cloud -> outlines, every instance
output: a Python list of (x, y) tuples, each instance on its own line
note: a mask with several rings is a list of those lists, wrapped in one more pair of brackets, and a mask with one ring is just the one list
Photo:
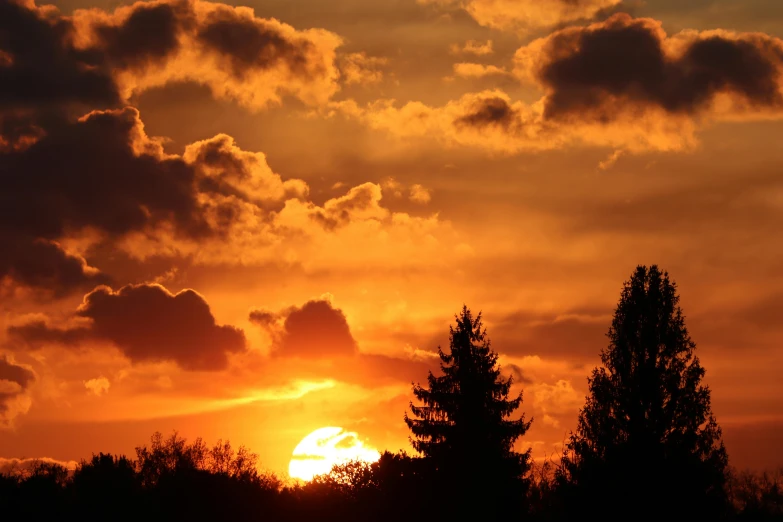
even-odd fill
[(0, 4), (0, 30), (4, 35), (0, 48), (3, 58), (0, 70), (0, 114), (10, 109), (34, 108), (38, 110), (59, 107), (69, 103), (87, 104), (88, 106), (114, 104), (120, 99), (108, 68), (102, 63), (101, 58), (88, 50), (76, 49), (71, 42), (74, 32), (73, 22), (54, 13), (51, 7), (37, 7), (32, 3), (6, 1)]
[(463, 46), (460, 46), (454, 43), (450, 48), (450, 52), (453, 54), (472, 54), (478, 56), (488, 55), (493, 53), (493, 43), (491, 39), (483, 43), (475, 40), (467, 40)]
[(621, 148), (636, 152), (651, 150), (682, 150), (695, 144), (695, 122), (685, 119), (664, 118), (657, 114), (641, 115), (619, 114), (614, 121), (573, 121), (566, 124), (545, 118), (542, 101), (531, 104), (513, 100), (504, 92), (496, 89), (466, 94), (441, 106), (433, 106), (413, 101), (400, 106), (393, 100), (383, 100), (363, 106), (350, 102), (333, 103), (333, 111), (358, 120), (372, 128), (386, 132), (410, 145), (423, 146), (434, 141), (444, 147), (473, 147), (494, 153), (515, 154), (524, 151), (537, 151), (561, 149), (571, 145), (586, 145)]
[[(605, 120), (614, 118), (617, 112), (653, 108), (674, 115), (693, 115), (710, 111), (752, 112), (756, 110), (780, 110), (783, 105), (780, 80), (783, 63), (783, 41), (762, 33), (738, 33), (721, 30), (699, 32), (685, 31), (669, 38), (664, 31), (661, 22), (647, 18), (635, 18), (621, 13), (589, 26), (563, 29), (518, 50), (515, 57), (517, 74), (525, 78), (531, 78), (545, 88), (544, 115), (547, 119)], [(727, 106), (716, 107), (721, 102)]]
[(382, 68), (388, 63), (388, 59), (381, 57), (375, 57), (369, 56), (364, 52), (350, 53), (342, 56), (339, 61), (340, 70), (344, 81), (346, 85), (356, 84), (367, 85), (380, 83), (383, 79), (384, 75)]
[(263, 310), (252, 310), (249, 315), (250, 321), (264, 329), (271, 338), (271, 352), (274, 362), (264, 364), (265, 372), (272, 368), (277, 373), (289, 371), (307, 379), (327, 378), (371, 388), (393, 384), (406, 383), (426, 377), (428, 370), (437, 368), (437, 361), (431, 358), (424, 360), (418, 357), (400, 357), (382, 354), (361, 352), (343, 312), (326, 299), (314, 299), (299, 307), (293, 306), (276, 313)]
[(109, 13), (99, 9), (77, 10), (72, 15), (77, 31), (76, 42), (80, 50), (101, 54), (111, 66), (114, 78), (123, 99), (128, 100), (132, 95), (170, 82), (189, 81), (207, 85), (216, 97), (234, 100), (248, 108), (256, 110), (281, 102), (283, 96), (294, 96), (308, 104), (322, 104), (339, 90), (339, 71), (336, 64), (336, 50), (342, 43), (341, 37), (322, 29), (298, 30), (277, 20), (258, 17), (252, 8), (230, 6), (220, 3), (195, 0), (172, 0), (166, 1), (138, 2), (129, 6), (120, 7)]
[(142, 230), (161, 222), (174, 223), (177, 230), (186, 235), (203, 235), (209, 232), (209, 226), (198, 213), (199, 201), (195, 190), (196, 170), (181, 159), (166, 157), (160, 143), (147, 137), (136, 110), (128, 107), (122, 110), (92, 112), (74, 123), (58, 122), (34, 143), (23, 149), (0, 154), (0, 177), (3, 181), (3, 189), (0, 193), (0, 229), (9, 241), (0, 254), (0, 277), (7, 277), (19, 285), (48, 290), (58, 295), (109, 281), (106, 276), (88, 265), (82, 255), (64, 250), (60, 240), (68, 234), (89, 229), (101, 234), (121, 235), (134, 230)]
[(91, 393), (97, 396), (100, 396), (106, 393), (108, 393), (111, 383), (106, 377), (100, 376), (100, 377), (91, 379), (84, 381), (84, 385), (87, 390)]
[(147, 137), (137, 111), (133, 107), (115, 111), (94, 111), (75, 122), (50, 130), (46, 136), (24, 151), (0, 156), (0, 172), (4, 181), (4, 189), (0, 195), (0, 225), (37, 237), (53, 239), (61, 237), (67, 229), (94, 227), (109, 233), (121, 234), (161, 220), (170, 219), (194, 234), (205, 228), (196, 213), (198, 204), (194, 192), (195, 172), (179, 158), (166, 156), (159, 142)]
[(61, 297), (76, 289), (85, 289), (109, 282), (109, 278), (97, 269), (88, 265), (85, 259), (81, 256), (67, 252), (57, 242), (28, 236), (21, 236), (10, 232), (6, 235), (4, 247), (0, 256), (0, 281), (4, 280), (14, 285), (5, 285), (9, 287), (20, 285), (26, 288), (33, 288), (55, 297)]
[(621, 150), (616, 150), (610, 154), (606, 159), (599, 162), (598, 167), (601, 170), (608, 170), (612, 168), (622, 156), (624, 152)]
[(554, 427), (558, 427), (560, 423), (556, 417), (563, 415), (574, 415), (584, 403), (585, 397), (574, 389), (570, 381), (561, 379), (554, 384), (540, 383), (530, 383), (524, 390), (532, 395), (535, 408), (542, 413), (544, 422)]
[(413, 184), (410, 188), (409, 195), (409, 199), (414, 202), (424, 204), (429, 203), (431, 199), (431, 191), (420, 184)]
[[(71, 16), (64, 16), (51, 6), (38, 7), (32, 2), (4, 2), (0, 9), (0, 30), (9, 36), (0, 45), (0, 114), (10, 109), (60, 110), (73, 103), (100, 109), (115, 107), (135, 94), (172, 82), (191, 81), (208, 86), (216, 97), (231, 99), (255, 111), (280, 102), (284, 96), (293, 96), (308, 104), (321, 105), (339, 90), (340, 71), (337, 66), (337, 49), (343, 42), (338, 35), (322, 29), (299, 30), (276, 20), (255, 16), (254, 9), (198, 0), (152, 0), (119, 7), (111, 13), (97, 8), (75, 10)], [(380, 63), (368, 58), (369, 69)]]
[(224, 134), (220, 134), (210, 139), (196, 142), (187, 146), (183, 158), (186, 163), (198, 167), (200, 175), (199, 186), (202, 192), (211, 192), (229, 196), (237, 196), (243, 200), (251, 202), (262, 208), (279, 208), (279, 204), (290, 198), (305, 198), (309, 190), (305, 182), (297, 179), (283, 180), (271, 170), (263, 153), (244, 151), (237, 147), (232, 137)]
[[(525, 45), (515, 53), (513, 75), (543, 90), (543, 97), (532, 103), (512, 100), (508, 94), (498, 89), (466, 94), (439, 107), (411, 100), (401, 106), (392, 99), (381, 100), (362, 106), (350, 100), (331, 103), (329, 114), (340, 113), (414, 144), (435, 140), (446, 146), (468, 146), (506, 154), (581, 146), (607, 147), (619, 152), (680, 151), (696, 147), (698, 130), (716, 121), (779, 119), (783, 114), (783, 93), (781, 79), (783, 68), (783, 40), (761, 33), (738, 33), (722, 30), (686, 31), (668, 37), (658, 21), (620, 13), (590, 26), (565, 28)], [(459, 74), (478, 76), (503, 72), (481, 64), (457, 64)]]
[[(400, 258), (410, 263), (425, 254), (420, 247), (450, 230), (436, 216), (418, 217), (390, 211), (381, 204), (382, 188), (372, 182), (358, 185), (319, 206), (308, 200), (309, 186), (302, 180), (282, 178), (270, 168), (263, 153), (241, 150), (230, 136), (223, 134), (187, 145), (182, 155), (165, 153), (161, 140), (147, 135), (137, 110), (129, 107), (120, 110), (94, 111), (75, 121), (60, 121), (29, 147), (0, 154), (0, 176), (4, 180), (0, 198), (0, 226), (10, 243), (0, 253), (0, 276), (14, 285), (44, 290), (57, 296), (111, 282), (109, 277), (87, 263), (94, 249), (106, 247), (122, 250), (136, 260), (153, 256), (190, 257), (195, 264), (312, 263), (323, 259), (324, 243), (345, 243), (338, 249), (325, 249), (335, 255), (354, 250), (360, 235), (365, 248), (352, 258), (387, 259), (393, 241)], [(79, 244), (78, 251), (66, 250), (64, 246), (83, 236), (91, 239)], [(370, 242), (377, 246), (366, 248), (369, 229), (376, 229)], [(413, 255), (404, 250), (407, 243)]]
[(29, 410), (31, 403), (28, 391), (30, 386), (35, 379), (35, 375), (31, 369), (17, 364), (5, 354), (0, 359), (0, 428), (9, 428), (17, 416), (25, 413)]
[(354, 220), (374, 219), (383, 220), (390, 212), (379, 204), (382, 197), (381, 187), (372, 183), (366, 183), (350, 189), (345, 195), (326, 201), (322, 208), (310, 206), (309, 211), (310, 218), (321, 224), (328, 229), (333, 229), (346, 225)]
[(137, 110), (129, 107), (120, 110), (94, 111), (74, 122), (60, 122), (29, 147), (0, 154), (0, 176), (3, 180), (3, 189), (0, 193), (0, 228), (7, 239), (6, 247), (0, 251), (0, 279), (7, 278), (17, 285), (49, 291), (56, 296), (110, 282), (109, 278), (88, 264), (83, 253), (65, 251), (62, 239), (89, 232), (98, 241), (120, 242), (134, 233), (165, 238), (169, 249), (179, 241), (197, 244), (209, 237), (225, 238), (240, 225), (257, 231), (273, 210), (281, 210), (286, 200), (306, 197), (308, 190), (306, 183), (295, 179), (283, 180), (269, 168), (264, 154), (240, 150), (231, 137), (223, 134), (189, 145), (182, 156), (165, 154), (160, 140), (147, 136)]
[(481, 25), (496, 29), (514, 31), (520, 33), (527, 33), (538, 28), (552, 27), (559, 24), (592, 18), (603, 11), (620, 4), (622, 0), (417, 0), (423, 4), (431, 4), (444, 8), (459, 8), (465, 10)]
[(492, 65), (488, 65), (473, 63), (462, 62), (454, 64), (453, 68), (455, 76), (466, 78), (481, 78), (489, 76), (502, 76), (510, 74), (504, 68)]
[(215, 371), (227, 368), (229, 354), (243, 352), (246, 348), (244, 333), (239, 328), (218, 325), (205, 299), (195, 291), (187, 289), (174, 294), (158, 284), (126, 285), (116, 291), (106, 286), (100, 286), (85, 296), (83, 301), (74, 314), (74, 318), (87, 320), (85, 325), (60, 328), (55, 328), (39, 320), (23, 325), (8, 327), (9, 338), (26, 343), (33, 348), (46, 343), (56, 343), (75, 346), (88, 342), (109, 342), (118, 348), (127, 358), (136, 363), (141, 362), (174, 361), (184, 370), (203, 371)]
[(263, 311), (251, 311), (249, 318), (254, 323), (271, 330), (274, 340), (272, 348), (272, 355), (282, 357), (319, 358), (338, 356), (350, 356), (356, 354), (358, 349), (357, 344), (351, 333), (345, 316), (341, 310), (333, 307), (328, 300), (312, 300), (299, 307), (292, 307), (278, 316), (282, 323), (279, 328), (275, 330), (274, 314)]

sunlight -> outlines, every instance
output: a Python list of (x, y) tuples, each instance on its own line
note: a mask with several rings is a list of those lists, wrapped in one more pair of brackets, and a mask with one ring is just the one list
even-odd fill
[(379, 451), (364, 444), (355, 432), (349, 432), (340, 427), (325, 427), (316, 430), (305, 437), (295, 448), (289, 466), (289, 476), (306, 481), (312, 480), (315, 476), (328, 473), (334, 465), (346, 463), (353, 460), (358, 460), (368, 462), (376, 462), (380, 457)]

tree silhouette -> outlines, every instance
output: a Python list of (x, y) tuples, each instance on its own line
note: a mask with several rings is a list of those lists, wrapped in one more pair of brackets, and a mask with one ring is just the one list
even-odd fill
[[(705, 372), (694, 352), (695, 346), (686, 328), (675, 284), (654, 265), (649, 268), (640, 265), (625, 284), (608, 333), (609, 346), (600, 353), (603, 366), (595, 369), (589, 379), (589, 396), (579, 416), (577, 430), (571, 435), (561, 470), (580, 494), (580, 511), (591, 504), (604, 515), (631, 516), (634, 509), (643, 509), (645, 517), (663, 514), (713, 515), (722, 507), (727, 457), (721, 438), (721, 431), (711, 411), (709, 388), (701, 383)], [(608, 492), (612, 497), (612, 502), (604, 502)]]
[(413, 387), (414, 396), (424, 404), (416, 406), (411, 403), (411, 417), (406, 413), (404, 419), (412, 434), (410, 439), (414, 449), (427, 458), (438, 472), (440, 484), (444, 484), (449, 493), (456, 500), (451, 506), (463, 515), (491, 517), (500, 504), (507, 503), (505, 509), (515, 510), (514, 503), (520, 502), (526, 482), (522, 478), (528, 469), (530, 452), (518, 453), (513, 450), (514, 442), (527, 431), (532, 421), (526, 421), (524, 414), (518, 419), (509, 419), (522, 403), (522, 392), (514, 399), (508, 399), (512, 378), (502, 378), (497, 362), (498, 356), (492, 349), (481, 319), (481, 312), (474, 318), (467, 307), (463, 306), (461, 313), (455, 316), (457, 325), (450, 327), (450, 349), (447, 354), (438, 348), (443, 375), (436, 376), (429, 372), (427, 389), (418, 384)]

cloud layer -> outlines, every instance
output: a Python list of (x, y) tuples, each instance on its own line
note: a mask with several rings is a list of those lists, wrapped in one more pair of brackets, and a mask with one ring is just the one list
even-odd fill
[(500, 30), (507, 30), (525, 34), (535, 29), (551, 27), (564, 23), (573, 22), (591, 18), (608, 9), (620, 4), (622, 0), (417, 0), (423, 4), (431, 4), (444, 8), (459, 8), (464, 10), (468, 13), (481, 25)]
[[(513, 100), (505, 92), (496, 89), (466, 94), (439, 107), (413, 101), (400, 105), (393, 100), (381, 100), (362, 106), (350, 101), (332, 103), (332, 109), (407, 140), (434, 139), (448, 146), (465, 145), (503, 153), (557, 149), (575, 145), (610, 147), (634, 152), (684, 150), (696, 146), (698, 130), (711, 122), (723, 120), (780, 118), (783, 113), (783, 40), (761, 33), (739, 33), (728, 31), (686, 31), (667, 37), (659, 21), (619, 13), (602, 22), (558, 30), (515, 51), (513, 74), (521, 81), (531, 84), (545, 94), (532, 104)], [(506, 74), (504, 69), (490, 65), (463, 63), (454, 65), (457, 75), (479, 77)]]

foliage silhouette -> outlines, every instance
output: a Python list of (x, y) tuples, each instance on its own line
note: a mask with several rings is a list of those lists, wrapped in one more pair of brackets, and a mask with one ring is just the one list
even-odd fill
[[(672, 515), (717, 517), (725, 506), (724, 485), (728, 460), (721, 438), (721, 431), (711, 411), (709, 388), (701, 383), (705, 372), (694, 352), (695, 346), (686, 329), (675, 284), (654, 265), (649, 268), (640, 265), (625, 284), (608, 333), (609, 346), (600, 353), (603, 366), (595, 369), (589, 379), (589, 396), (579, 416), (576, 432), (571, 435), (563, 460), (562, 475), (577, 496), (571, 504), (611, 518), (627, 518), (644, 510), (644, 515), (652, 518)], [(604, 501), (607, 492), (612, 492), (613, 502)]]
[(450, 344), (448, 354), (438, 347), (442, 376), (428, 375), (428, 386), (414, 385), (413, 393), (422, 404), (417, 406), (410, 403), (411, 415), (405, 414), (404, 419), (412, 434), (410, 438), (412, 445), (438, 473), (438, 481), (455, 499), (451, 506), (458, 513), (471, 516), (494, 517), (501, 511), (520, 509), (527, 481), (523, 478), (529, 467), (530, 451), (520, 453), (513, 451), (514, 444), (529, 428), (532, 421), (526, 421), (523, 413), (519, 419), (509, 419), (522, 403), (522, 392), (514, 399), (508, 399), (512, 377), (503, 378), (497, 363), (498, 354), (492, 350), (480, 313), (474, 317), (468, 307), (464, 306), (460, 314), (455, 315), (456, 325), (450, 327)]
[(762, 521), (783, 520), (783, 468), (770, 472), (764, 472), (760, 474), (756, 474), (746, 471), (742, 472), (732, 471), (729, 477), (727, 492), (739, 520), (757, 520)]

